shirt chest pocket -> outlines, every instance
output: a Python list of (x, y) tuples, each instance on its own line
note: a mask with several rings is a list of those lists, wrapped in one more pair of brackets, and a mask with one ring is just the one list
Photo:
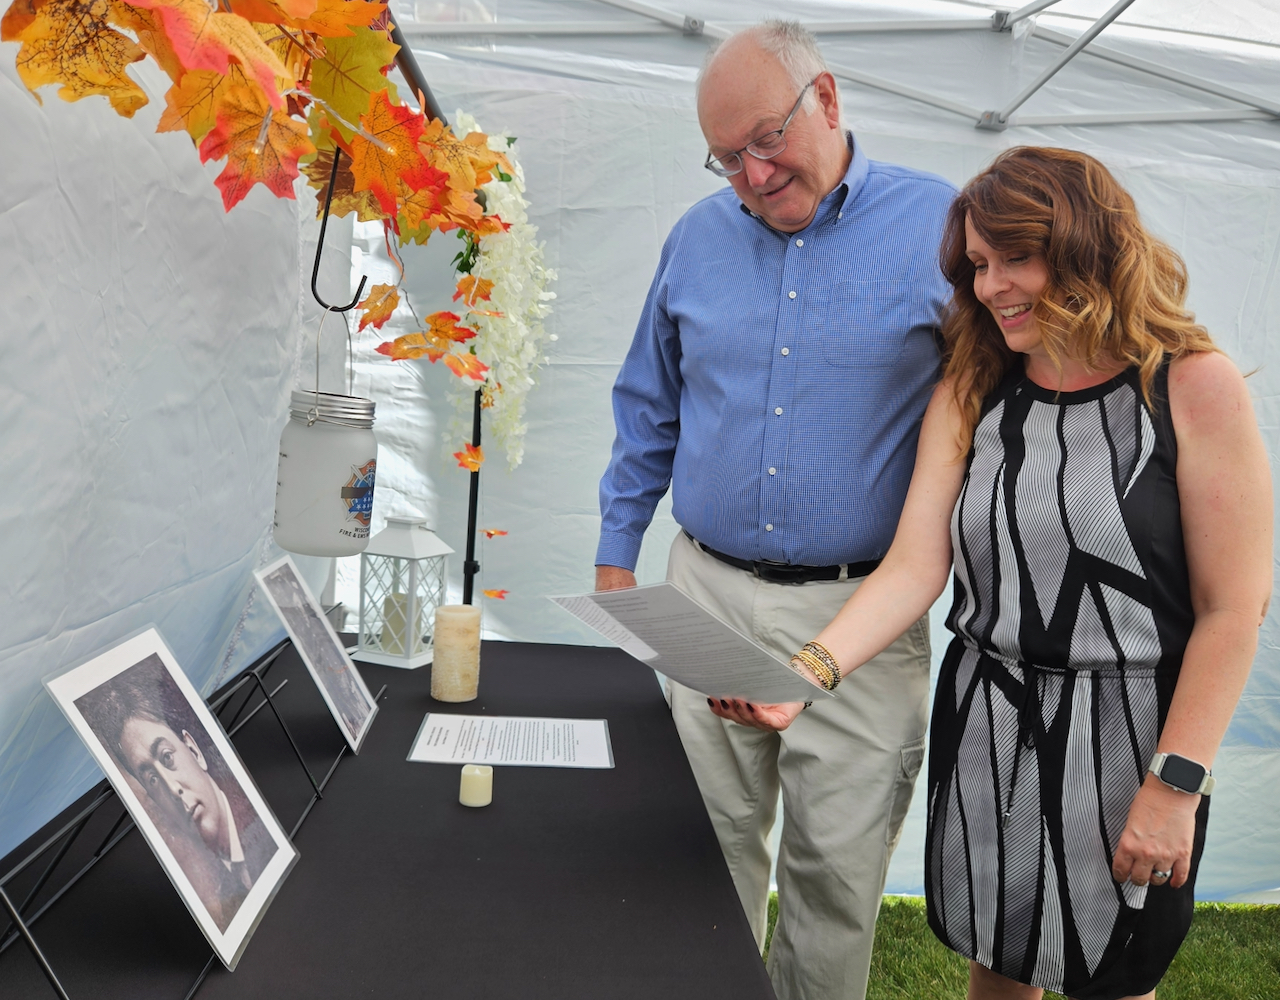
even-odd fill
[(914, 326), (907, 280), (880, 280), (843, 281), (831, 285), (826, 293), (815, 296), (806, 324), (824, 360), (833, 367), (882, 369), (895, 367), (903, 354), (907, 332)]

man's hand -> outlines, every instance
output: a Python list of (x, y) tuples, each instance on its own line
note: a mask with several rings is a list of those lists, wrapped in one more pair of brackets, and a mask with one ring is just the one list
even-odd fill
[(603, 591), (630, 588), (637, 586), (636, 577), (632, 571), (613, 566), (599, 565), (596, 569), (596, 576), (595, 591)]
[(741, 725), (768, 731), (784, 731), (799, 715), (804, 709), (804, 704), (799, 702), (770, 705), (759, 705), (738, 699), (728, 698), (721, 699), (707, 698), (708, 704), (714, 714)]

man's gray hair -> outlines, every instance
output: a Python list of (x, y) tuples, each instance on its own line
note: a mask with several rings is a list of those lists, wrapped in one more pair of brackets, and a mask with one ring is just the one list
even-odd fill
[[(767, 53), (775, 57), (787, 73), (797, 93), (821, 73), (829, 71), (814, 34), (797, 21), (769, 19), (734, 34), (731, 39), (749, 38)], [(718, 45), (708, 52), (697, 81), (699, 90), (706, 71), (719, 49)], [(802, 107), (807, 113), (817, 109), (818, 100), (811, 88), (806, 94)]]

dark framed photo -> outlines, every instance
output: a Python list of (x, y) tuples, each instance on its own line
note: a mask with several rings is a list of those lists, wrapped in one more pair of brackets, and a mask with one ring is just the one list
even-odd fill
[(151, 627), (80, 665), (45, 680), (45, 686), (98, 763), (220, 960), (233, 970), (256, 927), (299, 855), (270, 809), (221, 726), (184, 673), (157, 630)]
[(377, 712), (377, 704), (343, 644), (289, 556), (255, 572), (255, 576), (278, 614), (301, 657), (316, 683), (329, 709), (353, 752), (358, 752)]

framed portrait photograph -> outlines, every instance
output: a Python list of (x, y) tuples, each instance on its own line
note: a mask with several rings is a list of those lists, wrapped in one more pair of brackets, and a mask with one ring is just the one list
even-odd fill
[(342, 642), (289, 556), (255, 572), (255, 576), (280, 618), (353, 752), (357, 752), (369, 730), (378, 706)]
[(100, 766), (220, 960), (233, 971), (253, 933), (299, 855), (280, 825), (221, 727), (155, 628), (149, 628), (82, 664), (44, 681), (46, 688)]

